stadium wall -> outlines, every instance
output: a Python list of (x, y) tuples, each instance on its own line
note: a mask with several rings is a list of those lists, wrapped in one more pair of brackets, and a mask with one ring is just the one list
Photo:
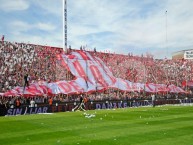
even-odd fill
[(177, 51), (179, 52), (174, 52), (172, 55), (172, 59), (192, 59), (193, 61), (193, 49), (186, 49), (188, 50)]
[[(73, 109), (77, 104), (76, 104), (73, 102), (67, 102), (63, 103), (59, 103), (56, 105), (49, 106), (48, 104), (37, 104), (37, 106), (35, 107), (29, 107), (29, 105), (25, 104), (20, 107), (16, 108), (17, 107), (12, 108), (8, 108), (1, 106), (0, 107), (0, 116), (5, 116), (5, 115), (9, 116), (18, 115), (37, 114), (42, 113), (46, 113), (63, 112), (72, 111)], [(136, 107), (148, 106), (152, 106), (152, 101), (150, 100), (124, 100), (122, 101), (113, 100), (109, 101), (97, 101), (89, 102), (85, 103), (85, 108), (86, 110), (105, 109), (115, 109), (119, 108)], [(193, 102), (193, 98), (188, 98), (190, 99), (178, 99), (180, 100), (173, 99), (169, 99), (165, 100), (161, 99), (162, 100), (156, 100), (155, 103), (156, 105), (175, 104), (182, 104), (186, 103), (188, 104)]]

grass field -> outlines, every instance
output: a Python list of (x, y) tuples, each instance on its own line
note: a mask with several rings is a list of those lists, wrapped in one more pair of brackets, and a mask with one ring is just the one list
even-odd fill
[(87, 114), (94, 115), (91, 117), (85, 117), (85, 112), (67, 112), (51, 114), (46, 114), (26, 115), (18, 116), (0, 117), (0, 144), (3, 145), (88, 145), (86, 144), (95, 145), (169, 145), (193, 145), (193, 106), (165, 106), (161, 107), (157, 107), (153, 108), (149, 107), (108, 110), (98, 110), (86, 111)]

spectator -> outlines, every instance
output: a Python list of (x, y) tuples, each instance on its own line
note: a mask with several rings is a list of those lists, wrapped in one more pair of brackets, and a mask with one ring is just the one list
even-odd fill
[(32, 98), (30, 102), (30, 107), (35, 107), (35, 102), (33, 98)]

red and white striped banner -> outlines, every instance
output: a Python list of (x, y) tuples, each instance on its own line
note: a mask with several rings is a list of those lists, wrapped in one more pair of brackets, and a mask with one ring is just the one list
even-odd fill
[(24, 89), (23, 87), (17, 87), (3, 94), (5, 96), (22, 96), (20, 95), (29, 96), (38, 96), (47, 95), (64, 94), (87, 93), (98, 91), (105, 90), (109, 88), (115, 88), (124, 91), (132, 92), (133, 91), (139, 92), (144, 91), (152, 93), (161, 92), (184, 93), (184, 90), (174, 85), (156, 84), (151, 83), (147, 84), (139, 83), (135, 83), (119, 78), (115, 78), (110, 70), (99, 57), (91, 56), (88, 52), (82, 51), (76, 51), (68, 55), (63, 54), (56, 56), (65, 69), (69, 70), (74, 75), (76, 79), (71, 81), (61, 81), (49, 83), (44, 82), (40, 82), (35, 84), (32, 84)]

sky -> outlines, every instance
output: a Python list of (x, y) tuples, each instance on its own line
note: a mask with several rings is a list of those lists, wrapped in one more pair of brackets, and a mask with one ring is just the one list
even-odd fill
[[(108, 52), (122, 54), (132, 53), (134, 55), (140, 55), (152, 54), (156, 58), (171, 58), (172, 54), (177, 51), (189, 49), (193, 49), (193, 0), (68, 0), (67, 3), (68, 27), (68, 47), (70, 44), (73, 49), (80, 49), (80, 46), (86, 46), (86, 50), (93, 50), (95, 47), (98, 52)], [(0, 35), (5, 35), (5, 40), (13, 42), (21, 42), (59, 47), (63, 47), (63, 0), (0, 0)]]

